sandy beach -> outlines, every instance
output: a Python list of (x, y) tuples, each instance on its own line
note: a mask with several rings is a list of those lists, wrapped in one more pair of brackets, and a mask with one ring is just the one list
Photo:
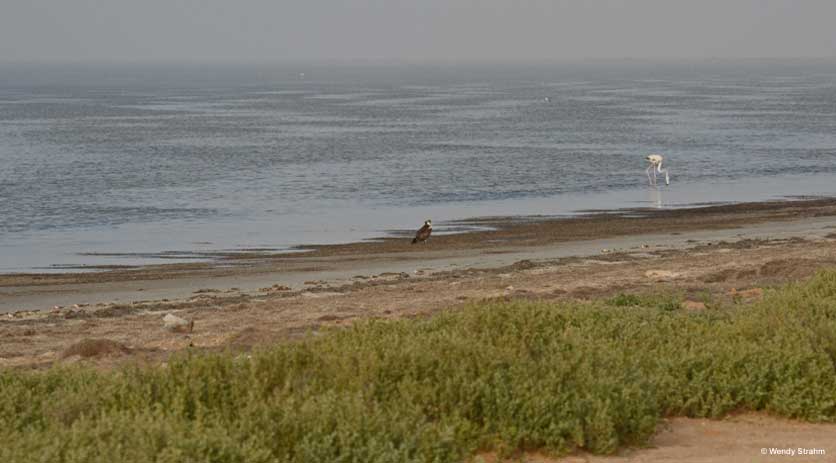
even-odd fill
[[(820, 198), (791, 201), (712, 206), (670, 210), (630, 210), (596, 213), (568, 219), (533, 217), (471, 219), (493, 230), (435, 236), (425, 243), (412, 245), (408, 237), (326, 246), (310, 246), (302, 253), (236, 255), (210, 263), (166, 265), (93, 272), (54, 274), (9, 274), (0, 276), (0, 311), (4, 312), (0, 334), (5, 340), (0, 355), (0, 365), (50, 364), (62, 348), (81, 337), (108, 337), (156, 357), (184, 347), (219, 348), (232, 344), (246, 347), (368, 317), (408, 317), (426, 314), (476, 300), (503, 297), (583, 299), (644, 290), (679, 291), (694, 299), (705, 292), (730, 298), (734, 293), (755, 294), (763, 287), (803, 278), (836, 262), (836, 199)], [(188, 340), (165, 333), (159, 318), (170, 312), (195, 320), (195, 330)]]
[[(307, 247), (306, 252), (276, 255), (231, 256), (212, 263), (158, 266), (84, 273), (0, 275), (0, 310), (5, 311), (0, 326), (0, 367), (41, 368), (52, 364), (83, 361), (105, 368), (130, 362), (157, 363), (184, 349), (211, 351), (230, 349), (244, 351), (272, 343), (309, 336), (362, 319), (422, 317), (484, 299), (594, 299), (621, 293), (664, 292), (684, 295), (684, 310), (705, 310), (707, 299), (744, 302), (759, 299), (769, 287), (809, 277), (818, 269), (836, 265), (836, 199), (819, 198), (790, 201), (712, 206), (670, 210), (631, 210), (589, 214), (569, 219), (534, 217), (472, 219), (492, 230), (432, 237), (426, 244), (411, 245), (408, 236), (340, 245)], [(722, 421), (673, 419), (659, 436), (654, 449), (628, 452), (627, 460), (665, 461), (694, 455), (695, 442), (704, 442), (703, 448), (725, 448), (729, 454), (704, 454), (702, 462), (741, 457), (745, 461), (764, 461), (752, 452), (748, 459), (741, 453), (759, 447), (762, 440), (786, 433), (787, 421), (747, 415)], [(119, 349), (103, 349), (88, 356), (68, 355), (68, 348), (82, 339), (104, 339), (115, 342)], [(162, 317), (170, 313), (194, 322), (192, 333), (172, 333), (163, 328)], [(825, 442), (834, 433), (832, 425), (791, 425), (804, 427), (809, 442)], [(738, 446), (722, 440), (728, 429), (745, 436), (746, 445)], [(797, 461), (833, 461), (822, 458)]]

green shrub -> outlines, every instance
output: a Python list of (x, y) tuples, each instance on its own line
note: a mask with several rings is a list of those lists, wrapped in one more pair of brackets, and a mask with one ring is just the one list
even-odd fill
[(274, 346), (249, 358), (232, 354), (179, 355), (164, 367), (126, 368), (105, 373), (81, 366), (53, 368), (43, 372), (0, 371), (0, 461), (120, 462), (345, 462), (462, 461), (478, 450), (495, 449), (506, 455), (519, 450), (541, 449), (559, 454), (580, 448), (607, 454), (624, 445), (642, 445), (655, 430), (660, 416), (718, 417), (736, 410), (757, 410), (812, 421), (836, 421), (836, 272), (822, 272), (809, 282), (772, 291), (759, 303), (701, 312), (679, 311), (679, 297), (621, 295), (592, 304), (530, 302), (480, 303), (426, 320), (370, 321), (301, 342)]

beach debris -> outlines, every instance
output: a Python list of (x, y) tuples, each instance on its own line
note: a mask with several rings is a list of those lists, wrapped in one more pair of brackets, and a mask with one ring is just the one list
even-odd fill
[(184, 333), (192, 333), (194, 325), (194, 320), (187, 320), (169, 313), (163, 317), (164, 328), (168, 330), (173, 332)]
[(261, 292), (273, 292), (290, 291), (293, 289), (289, 287), (284, 285), (278, 284), (271, 285), (273, 286), (258, 289)]
[(519, 261), (518, 261), (511, 265), (511, 268), (515, 270), (528, 270), (536, 268), (537, 264), (528, 259), (524, 259)]
[(220, 293), (221, 291), (217, 289), (211, 288), (204, 288), (194, 291), (194, 294), (211, 293)]
[(405, 278), (409, 278), (410, 276), (408, 273), (404, 272), (384, 272), (377, 275), (381, 278), (395, 278), (400, 279)]

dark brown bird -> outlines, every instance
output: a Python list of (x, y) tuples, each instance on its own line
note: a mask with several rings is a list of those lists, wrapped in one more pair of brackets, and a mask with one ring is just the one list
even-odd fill
[(432, 224), (431, 220), (426, 220), (424, 224), (416, 233), (415, 237), (412, 241), (412, 245), (418, 242), (423, 242), (429, 238), (432, 232)]

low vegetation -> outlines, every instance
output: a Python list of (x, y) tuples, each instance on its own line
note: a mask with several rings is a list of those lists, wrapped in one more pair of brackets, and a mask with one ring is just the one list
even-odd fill
[(56, 367), (43, 372), (3, 371), (0, 375), (0, 462), (351, 462), (466, 461), (478, 451), (496, 450), (505, 455), (530, 448), (560, 454), (578, 449), (607, 454), (624, 445), (642, 445), (654, 432), (661, 416), (720, 417), (733, 411), (752, 410), (812, 421), (836, 421), (836, 272), (822, 272), (809, 282), (766, 292), (764, 299), (749, 305), (714, 306), (702, 311), (681, 311), (671, 297), (623, 295), (593, 303), (513, 302), (480, 303), (425, 320), (371, 321), (296, 343), (276, 346), (251, 354), (185, 354), (163, 366), (102, 371), (82, 366)]

